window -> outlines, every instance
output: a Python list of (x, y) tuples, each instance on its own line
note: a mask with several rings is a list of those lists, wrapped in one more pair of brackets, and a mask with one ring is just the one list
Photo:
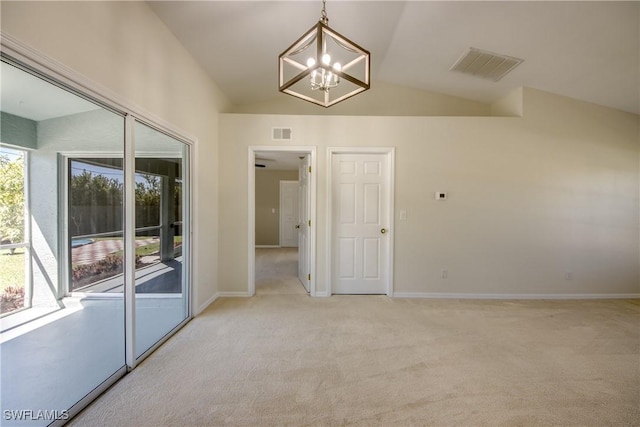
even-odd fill
[(123, 286), (123, 279), (109, 282), (105, 281), (116, 276), (121, 276), (123, 272), (124, 248), (123, 223), (124, 189), (124, 175), (122, 167), (122, 158), (112, 157), (103, 158), (72, 158), (68, 159), (68, 245), (70, 264), (70, 291), (80, 290), (98, 292), (102, 292)]
[(26, 214), (28, 210), (28, 196), (27, 173), (28, 152), (3, 145), (0, 150), (0, 275), (2, 279), (0, 283), (0, 314), (5, 315), (30, 306), (31, 302), (31, 271), (29, 234), (27, 228)]

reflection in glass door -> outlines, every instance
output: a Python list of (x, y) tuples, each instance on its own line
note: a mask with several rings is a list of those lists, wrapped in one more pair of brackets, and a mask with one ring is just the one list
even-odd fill
[(133, 116), (90, 101), (4, 61), (0, 61), (0, 187), (0, 388), (0, 425), (43, 426), (68, 420), (130, 369), (189, 318), (189, 145), (136, 121)]
[[(0, 425), (46, 426), (57, 420), (64, 421), (78, 411), (84, 403), (126, 372), (125, 333), (125, 301), (123, 293), (99, 294), (95, 291), (120, 275), (122, 256), (108, 245), (110, 240), (121, 240), (123, 209), (122, 166), (125, 144), (124, 117), (35, 76), (3, 60), (0, 64), (1, 133), (0, 162), (2, 169), (0, 196), (2, 208), (0, 284), (3, 305), (0, 321)], [(82, 161), (65, 161), (72, 156), (83, 157)]]
[(135, 265), (135, 358), (141, 356), (189, 316), (188, 303), (189, 228), (188, 201), (188, 145), (163, 133), (137, 122), (135, 128)]

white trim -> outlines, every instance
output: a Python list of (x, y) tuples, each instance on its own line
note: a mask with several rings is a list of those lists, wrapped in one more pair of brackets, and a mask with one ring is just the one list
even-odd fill
[(251, 296), (255, 295), (255, 185), (255, 153), (267, 151), (304, 153), (309, 155), (311, 170), (311, 181), (309, 187), (311, 201), (309, 216), (312, 226), (309, 235), (309, 249), (310, 264), (309, 268), (311, 276), (310, 285), (310, 296), (316, 296), (316, 248), (317, 226), (316, 198), (317, 186), (317, 158), (315, 146), (248, 146), (247, 166), (248, 172), (248, 274), (248, 295)]
[(247, 292), (222, 291), (224, 292), (219, 292), (217, 293), (217, 297), (223, 298), (234, 297), (250, 297), (254, 296)]
[[(63, 298), (71, 295), (71, 261), (69, 252), (69, 189), (70, 185), (69, 178), (69, 164), (68, 157), (58, 151), (56, 158), (56, 163), (58, 183), (57, 187), (58, 191), (58, 258), (59, 262), (58, 267), (58, 281), (56, 291), (56, 299), (59, 301)], [(29, 222), (33, 220), (30, 217)]]
[(394, 228), (395, 222), (394, 216), (395, 208), (395, 147), (327, 147), (327, 208), (326, 212), (327, 224), (326, 244), (327, 282), (327, 288), (326, 292), (328, 296), (332, 295), (332, 236), (333, 232), (332, 227), (332, 159), (334, 154), (386, 154), (389, 168), (389, 208), (388, 212), (389, 224), (389, 237), (387, 290), (386, 295), (390, 297), (394, 295), (394, 240), (395, 232)]
[(190, 320), (193, 316), (194, 300), (195, 302), (194, 291), (195, 287), (193, 283), (194, 271), (193, 252), (193, 214), (194, 208), (193, 204), (195, 199), (193, 190), (194, 177), (192, 169), (194, 157), (192, 151), (194, 146), (190, 144), (186, 144), (182, 147), (183, 153), (182, 161), (183, 163), (183, 179), (181, 192), (183, 199), (183, 220), (182, 233), (183, 237), (182, 248), (183, 269), (182, 274), (182, 288), (185, 294), (185, 303), (186, 318)]
[(616, 293), (608, 294), (604, 293), (566, 294), (488, 294), (466, 293), (440, 293), (418, 292), (397, 292), (393, 294), (393, 298), (412, 298), (435, 299), (447, 299), (490, 300), (571, 300), (600, 299), (636, 299), (640, 298), (640, 293)]
[(248, 174), (248, 248), (247, 258), (248, 260), (248, 277), (247, 292), (249, 296), (255, 295), (255, 156), (255, 152), (250, 146), (248, 149), (248, 162), (247, 164)]
[(261, 248), (281, 248), (281, 246), (279, 245), (255, 245), (255, 247), (256, 249)]
[(123, 199), (124, 203), (124, 227), (123, 231), (124, 245), (124, 272), (125, 324), (125, 349), (126, 363), (129, 370), (134, 369), (137, 363), (136, 359), (135, 338), (136, 327), (135, 312), (136, 308), (135, 299), (135, 271), (136, 267), (135, 260), (135, 192), (135, 118), (127, 113), (125, 117), (125, 134), (123, 163), (124, 191)]
[[(115, 151), (96, 152), (84, 151), (80, 151), (76, 152), (63, 150), (57, 152), (58, 182), (58, 193), (59, 208), (58, 233), (59, 245), (58, 252), (61, 265), (58, 270), (58, 281), (57, 298), (59, 299), (76, 296), (84, 293), (74, 291), (71, 287), (71, 264), (69, 243), (71, 240), (69, 233), (69, 192), (70, 180), (69, 161), (82, 161), (82, 157), (105, 158), (111, 158), (122, 159), (124, 169), (124, 145), (125, 141), (123, 139), (123, 151), (119, 152)], [(124, 202), (125, 195), (124, 191), (122, 197)], [(126, 117), (123, 125), (126, 127)], [(123, 241), (125, 236), (123, 231)]]

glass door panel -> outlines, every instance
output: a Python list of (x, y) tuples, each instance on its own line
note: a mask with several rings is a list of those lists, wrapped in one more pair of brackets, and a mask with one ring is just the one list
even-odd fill
[[(110, 260), (119, 258), (118, 250), (105, 243), (121, 239), (123, 203), (122, 162), (124, 151), (124, 117), (52, 84), (3, 61), (0, 76), (2, 144), (23, 151), (24, 200), (13, 199), (15, 221), (24, 218), (22, 236), (8, 236), (12, 245), (19, 244), (13, 255), (4, 255), (14, 247), (2, 251), (2, 259), (15, 261), (15, 276), (22, 268), (26, 302), (21, 303), (24, 309), (3, 313), (0, 336), (1, 396), (2, 425), (48, 425), (56, 418), (66, 419), (72, 407), (106, 381), (125, 373), (125, 325), (124, 294), (116, 292), (107, 294), (95, 290), (109, 281), (122, 276), (121, 266), (112, 267)], [(3, 267), (0, 273), (0, 283), (14, 283), (13, 274)], [(2, 187), (2, 197), (9, 196), (19, 190)]]
[(188, 317), (188, 297), (189, 287), (187, 271), (189, 263), (188, 240), (189, 235), (188, 206), (188, 145), (140, 123), (135, 124), (135, 170), (135, 228), (136, 263), (135, 280), (135, 356), (139, 357)]

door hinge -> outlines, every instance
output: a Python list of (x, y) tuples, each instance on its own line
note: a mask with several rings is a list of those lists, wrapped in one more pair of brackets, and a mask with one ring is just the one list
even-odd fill
[(308, 277), (307, 277), (310, 282), (311, 279), (311, 274), (308, 274)]
[(308, 222), (308, 226), (311, 227), (311, 221), (309, 218)]
[(311, 173), (311, 169), (312, 170), (310, 165), (308, 168), (308, 172)]

